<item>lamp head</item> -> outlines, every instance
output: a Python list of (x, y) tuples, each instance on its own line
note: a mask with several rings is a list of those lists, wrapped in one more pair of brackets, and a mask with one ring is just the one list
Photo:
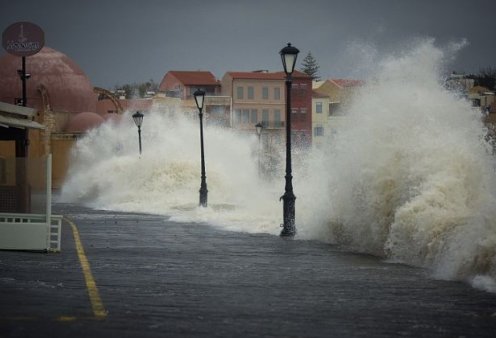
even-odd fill
[(198, 89), (193, 93), (195, 100), (196, 104), (199, 110), (202, 110), (204, 105), (204, 99), (205, 93), (203, 90), (199, 89)]
[(260, 136), (263, 128), (263, 124), (260, 122), (259, 122), (254, 126), (256, 127), (256, 131), (258, 135), (259, 136)]
[(291, 45), (291, 43), (288, 43), (288, 45), (282, 49), (281, 49), (280, 53), (285, 73), (290, 76), (293, 73), (296, 63), (297, 56), (299, 52), (299, 50)]
[(139, 128), (141, 127), (144, 115), (141, 112), (137, 111), (136, 113), (132, 115), (132, 117), (137, 127)]

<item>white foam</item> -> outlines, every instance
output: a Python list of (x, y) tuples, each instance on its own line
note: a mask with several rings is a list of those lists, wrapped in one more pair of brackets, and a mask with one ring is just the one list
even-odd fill
[[(494, 160), (484, 139), (485, 131), (480, 114), (472, 109), (469, 102), (444, 89), (441, 76), (443, 64), (459, 46), (436, 47), (432, 40), (416, 41), (411, 48), (377, 63), (372, 76), (346, 109), (345, 123), (329, 138), (327, 148), (309, 154), (303, 163), (294, 157), (294, 183), (296, 199), (297, 238), (319, 239), (347, 246), (351, 249), (430, 269), (436, 277), (471, 281), (474, 286), (491, 291), (496, 275), (496, 212)], [(198, 208), (198, 192), (200, 185), (200, 154), (198, 122), (179, 118), (171, 119), (154, 110), (143, 119), (143, 156), (138, 156), (137, 131), (128, 112), (121, 124), (107, 124), (91, 132), (78, 142), (74, 150), (69, 174), (62, 191), (62, 201), (85, 203), (94, 207), (125, 211), (135, 211), (169, 215), (175, 220), (210, 223), (230, 230), (279, 234), (282, 219), (282, 205), (279, 198), (284, 191), (284, 169), (280, 168), (273, 183), (258, 179), (256, 158), (257, 140), (255, 136), (241, 136), (229, 130), (211, 127), (205, 129), (205, 145), (209, 208)]]

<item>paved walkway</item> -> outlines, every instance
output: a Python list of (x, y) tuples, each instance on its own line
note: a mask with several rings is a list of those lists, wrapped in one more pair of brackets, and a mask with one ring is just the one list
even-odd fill
[(81, 246), (78, 250), (78, 239), (68, 222), (64, 222), (62, 252), (58, 254), (0, 251), (0, 337), (312, 337), (496, 337), (496, 295), (475, 290), (462, 283), (432, 280), (421, 270), (397, 264), (387, 264), (374, 257), (346, 253), (330, 245), (311, 241), (283, 240), (276, 236), (246, 234), (219, 230), (206, 225), (175, 223), (159, 216), (96, 211), (69, 205), (56, 205), (56, 212), (63, 214), (77, 226)]

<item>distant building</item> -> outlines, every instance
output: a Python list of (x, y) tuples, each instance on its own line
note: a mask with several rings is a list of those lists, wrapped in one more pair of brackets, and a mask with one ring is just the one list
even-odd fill
[(356, 90), (361, 87), (366, 83), (362, 80), (342, 79), (328, 79), (321, 81), (317, 81), (313, 83), (313, 90), (318, 93), (329, 96), (330, 100), (329, 107), (330, 115), (341, 115), (340, 111), (343, 105), (349, 102)]
[[(232, 127), (239, 130), (255, 133), (255, 125), (259, 122), (263, 124), (265, 132), (269, 134), (275, 143), (282, 143), (285, 133), (286, 113), (285, 74), (281, 72), (255, 71), (253, 72), (227, 72), (222, 79), (222, 95), (232, 97), (232, 109), (233, 115)], [(293, 77), (292, 94), (291, 98), (293, 143), (297, 145), (310, 145), (312, 138), (312, 124), (311, 77), (295, 70)]]
[(474, 107), (480, 107), (481, 111), (484, 112), (489, 109), (495, 100), (495, 93), (489, 90), (488, 88), (480, 86), (475, 86), (469, 89), (467, 94), (467, 98), (471, 101)]
[(330, 133), (329, 126), (329, 106), (330, 100), (329, 96), (313, 91), (312, 96), (312, 122), (313, 136), (312, 145), (317, 148), (321, 148), (324, 146), (326, 138)]
[(201, 89), (205, 91), (207, 96), (217, 96), (220, 92), (220, 84), (212, 73), (208, 71), (170, 71), (166, 73), (159, 86), (159, 91), (170, 97), (177, 97), (183, 100), (189, 100), (193, 99), (193, 94), (197, 89)]
[(164, 76), (159, 86), (159, 94), (174, 98), (179, 98), (181, 101), (181, 107), (186, 114), (196, 117), (198, 112), (193, 94), (198, 89), (205, 91), (205, 104), (204, 111), (207, 124), (213, 124), (223, 126), (230, 126), (231, 122), (231, 118), (230, 114), (231, 108), (231, 101), (230, 97), (222, 97), (220, 83), (210, 71), (169, 71)]
[(445, 82), (446, 89), (447, 88), (451, 90), (454, 90), (462, 94), (466, 94), (470, 91), (473, 86), (474, 88), (474, 79), (468, 78), (467, 78), (465, 74), (459, 74), (455, 72), (452, 72), (448, 77)]

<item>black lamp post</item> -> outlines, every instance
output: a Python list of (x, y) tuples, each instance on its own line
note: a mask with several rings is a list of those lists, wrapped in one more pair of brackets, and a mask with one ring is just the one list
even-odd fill
[(259, 176), (261, 173), (261, 163), (260, 158), (261, 154), (261, 134), (264, 127), (262, 123), (260, 122), (258, 122), (255, 126), (258, 137), (258, 170)]
[(203, 111), (205, 93), (202, 89), (198, 89), (193, 93), (195, 100), (196, 104), (199, 110), (200, 129), (201, 151), (201, 186), (199, 191), (200, 195), (199, 201), (199, 205), (203, 207), (207, 207), (207, 201), (208, 193), (206, 181), (205, 166), (204, 152), (203, 129), (203, 119), (202, 121), (203, 116), (202, 109)]
[(18, 69), (17, 71), (22, 83), (22, 103), (21, 105), (25, 107), (27, 106), (27, 97), (26, 80), (28, 80), (31, 76), (31, 74), (27, 73), (26, 72), (26, 57), (22, 55), (22, 69)]
[(294, 237), (296, 232), (295, 223), (295, 201), (296, 197), (293, 192), (292, 179), (291, 156), (291, 96), (292, 74), (296, 65), (296, 61), (299, 50), (289, 44), (280, 51), (280, 52), (285, 74), (286, 72), (286, 153), (286, 164), (285, 187), (285, 193), (281, 198), (283, 201), (283, 229), (280, 235), (282, 237)]
[(132, 117), (135, 123), (138, 128), (139, 144), (139, 153), (141, 156), (142, 151), (141, 136), (141, 127), (143, 120), (144, 115), (138, 111), (136, 113), (132, 115)]

